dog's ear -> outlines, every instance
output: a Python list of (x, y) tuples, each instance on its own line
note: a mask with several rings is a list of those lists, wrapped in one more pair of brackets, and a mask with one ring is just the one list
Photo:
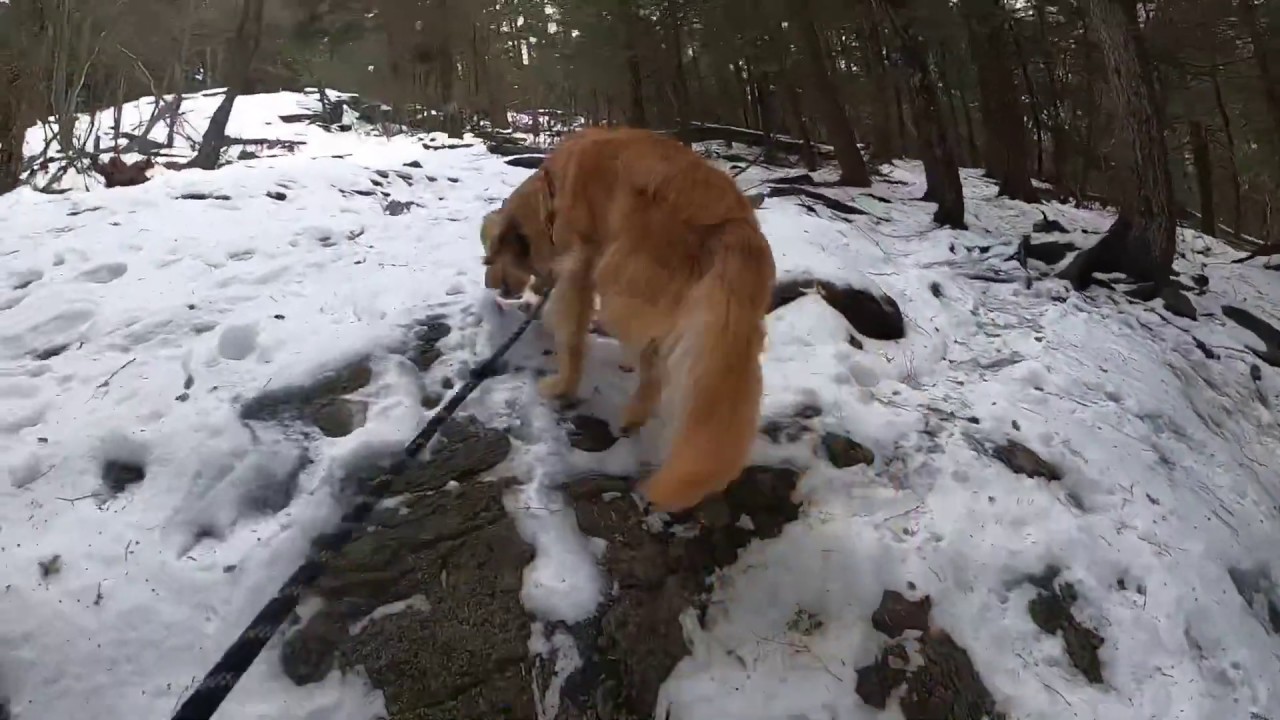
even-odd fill
[(529, 240), (513, 223), (508, 223), (488, 245), (483, 265), (492, 266), (501, 259), (508, 259), (512, 261), (518, 266), (526, 266), (530, 261), (532, 250)]

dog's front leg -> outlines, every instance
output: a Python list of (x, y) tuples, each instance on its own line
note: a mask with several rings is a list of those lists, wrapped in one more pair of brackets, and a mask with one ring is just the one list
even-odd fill
[(547, 323), (555, 338), (558, 373), (540, 381), (539, 390), (546, 399), (567, 400), (576, 395), (581, 380), (588, 330), (593, 310), (594, 287), (592, 262), (584, 250), (580, 248), (558, 260), (555, 287), (547, 308)]

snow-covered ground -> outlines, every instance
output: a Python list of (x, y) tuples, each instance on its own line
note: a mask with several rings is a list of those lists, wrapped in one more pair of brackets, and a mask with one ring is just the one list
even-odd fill
[[(1073, 293), (1062, 282), (994, 283), (971, 275), (1021, 271), (1005, 260), (1040, 210), (1001, 199), (976, 174), (966, 177), (971, 231), (933, 230), (918, 165), (903, 163), (873, 190), (838, 193), (872, 214), (847, 220), (793, 199), (768, 199), (759, 213), (783, 278), (800, 272), (879, 288), (896, 298), (908, 320), (906, 339), (850, 346), (847, 322), (817, 298), (803, 298), (770, 316), (765, 415), (783, 415), (801, 402), (821, 407), (823, 428), (852, 436), (876, 452), (872, 467), (810, 469), (801, 480), (802, 516), (773, 541), (756, 543), (717, 581), (716, 604), (664, 690), (675, 719), (881, 718), (853, 692), (854, 669), (869, 663), (882, 646), (869, 621), (884, 589), (913, 586), (932, 597), (934, 620), (966, 648), (1001, 710), (1016, 718), (1280, 718), (1280, 638), (1268, 631), (1265, 597), (1249, 605), (1228, 576), (1231, 567), (1280, 575), (1280, 375), (1245, 349), (1260, 343), (1219, 313), (1228, 302), (1277, 322), (1280, 276), (1203, 236), (1184, 231), (1182, 267), (1210, 280), (1194, 323), (1105, 292)], [(144, 186), (49, 196), (22, 189), (0, 199), (0, 656), (0, 687), (16, 718), (165, 718), (303, 557), (309, 539), (337, 519), (334, 480), (353, 464), (394, 452), (425, 422), (422, 378), (397, 351), (416, 319), (443, 312), (457, 331), (442, 345), (453, 364), (481, 358), (501, 339), (479, 265), (478, 223), (526, 174), (475, 146), (428, 150), (420, 137), (331, 132), (275, 119), (310, 106), (304, 97), (284, 93), (243, 98), (231, 119), (232, 136), (299, 140), (299, 147), (210, 171), (159, 172)], [(364, 425), (347, 437), (323, 439), (242, 423), (237, 407), (264, 388), (295, 385), (364, 355), (374, 358)], [(229, 699), (219, 717), (360, 720), (382, 714), (382, 696), (358, 676), (332, 675), (320, 685), (293, 687), (269, 649)], [(523, 599), (543, 619), (581, 619), (601, 594), (590, 542), (567, 535), (564, 523), (528, 512), (519, 519), (539, 548)], [(1034, 626), (1025, 611), (1032, 589), (1022, 581), (1052, 563), (1077, 587), (1080, 619), (1104, 635), (1105, 684), (1091, 685), (1067, 665), (1061, 641)], [(466, 406), (485, 417), (540, 416), (527, 377), (493, 380)], [(985, 449), (1013, 438), (1063, 471), (1058, 482), (1028, 479), (993, 461)], [(589, 460), (617, 473), (651, 461), (658, 426)], [(1043, 209), (1074, 232), (1053, 238), (1092, 243), (1110, 221), (1106, 214), (1050, 204)], [(103, 488), (102, 467), (112, 461), (146, 467), (146, 477), (113, 495)], [(583, 464), (587, 459), (525, 445), (519, 461), (552, 477), (551, 463)], [(824, 619), (821, 630), (798, 639), (787, 628), (798, 608)], [(205, 95), (183, 105), (199, 131), (219, 98)], [(757, 461), (776, 461), (795, 451), (760, 442)], [(614, 394), (622, 376), (600, 372), (589, 382)], [(773, 171), (755, 168), (738, 178), (748, 188)], [(144, 100), (126, 123), (138, 128), (149, 110)], [(1208, 359), (1186, 329), (1215, 351)]]

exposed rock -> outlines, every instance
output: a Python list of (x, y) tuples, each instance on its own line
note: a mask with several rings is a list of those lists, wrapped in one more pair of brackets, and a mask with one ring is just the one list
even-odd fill
[(607, 422), (593, 416), (582, 414), (575, 414), (564, 421), (567, 430), (569, 444), (576, 449), (586, 452), (593, 453), (604, 452), (610, 448), (616, 443), (618, 438), (613, 434)]
[(407, 354), (410, 360), (420, 371), (425, 372), (444, 355), (437, 347), (439, 342), (451, 334), (452, 329), (440, 315), (433, 315), (423, 319), (413, 333), (414, 343)]
[(505, 165), (526, 169), (537, 169), (542, 165), (546, 158), (544, 155), (520, 155), (513, 157), (509, 157), (504, 160)]
[(782, 281), (776, 284), (770, 313), (810, 293), (816, 292), (834, 309), (842, 315), (858, 333), (864, 336), (881, 340), (896, 340), (905, 337), (905, 326), (903, 317), (897, 303), (891, 297), (848, 285), (806, 277)]
[(390, 200), (383, 208), (384, 214), (391, 216), (399, 216), (409, 212), (417, 203), (410, 201)]
[(925, 631), (929, 629), (929, 618), (931, 610), (931, 598), (926, 596), (917, 601), (908, 600), (903, 594), (892, 590), (885, 590), (879, 606), (872, 616), (872, 625), (880, 633), (890, 638), (897, 638), (908, 630)]
[(1003, 444), (992, 449), (993, 456), (1004, 464), (1012, 471), (1032, 478), (1045, 478), (1050, 481), (1057, 481), (1062, 479), (1062, 474), (1058, 468), (1041, 457), (1035, 452), (1018, 441), (1009, 440)]
[(130, 486), (142, 482), (146, 476), (145, 467), (139, 464), (122, 460), (108, 459), (102, 465), (101, 474), (102, 482), (110, 492), (114, 494), (122, 492)]
[(266, 196), (271, 199), (277, 201), (283, 201), (287, 199), (287, 194), (283, 192), (279, 191), (267, 191)]
[(529, 156), (543, 156), (547, 154), (546, 151), (531, 146), (509, 142), (495, 142), (486, 144), (486, 149), (492, 154), (504, 157)]
[(365, 403), (343, 398), (368, 385), (372, 378), (372, 371), (367, 358), (326, 374), (310, 385), (269, 390), (245, 402), (240, 411), (241, 419), (252, 421), (300, 421), (313, 425), (328, 437), (343, 437), (364, 424)]
[(909, 656), (907, 651), (902, 645), (892, 644), (883, 649), (873, 664), (856, 669), (857, 680), (855, 690), (858, 695), (868, 706), (884, 711), (893, 692), (907, 680), (908, 674)]
[(364, 424), (367, 403), (343, 398), (319, 401), (308, 413), (310, 420), (324, 436), (332, 438), (345, 437)]
[(910, 674), (906, 683), (906, 691), (901, 700), (901, 709), (906, 720), (1002, 720), (1006, 716), (996, 710), (995, 701), (976, 670), (968, 653), (945, 631), (934, 629), (921, 638), (922, 666)]
[(821, 443), (826, 457), (836, 468), (843, 469), (860, 465), (869, 465), (874, 463), (875, 459), (873, 451), (846, 436), (829, 432), (823, 434)]
[(438, 490), (452, 482), (461, 482), (491, 469), (507, 458), (511, 448), (511, 441), (505, 433), (488, 427), (470, 415), (457, 415), (442, 425), (429, 457), (411, 467), (393, 480), (391, 486), (391, 494), (431, 492)]
[(322, 681), (335, 665), (336, 653), (348, 634), (347, 629), (334, 614), (322, 613), (311, 619), (301, 628), (288, 635), (281, 647), (281, 666), (286, 676), (299, 687)]
[(1052, 635), (1060, 634), (1064, 641), (1066, 653), (1073, 667), (1080, 671), (1091, 683), (1100, 684), (1104, 682), (1101, 664), (1098, 652), (1105, 642), (1102, 636), (1079, 622), (1070, 610), (1078, 598), (1073, 585), (1068, 582), (1056, 583), (1057, 568), (1049, 567), (1044, 574), (1029, 580), (1040, 592), (1028, 602), (1028, 611), (1034, 623), (1045, 632)]
[(696, 521), (697, 535), (655, 535), (644, 528), (644, 513), (631, 498), (627, 479), (601, 476), (580, 479), (565, 487), (575, 506), (579, 526), (585, 534), (607, 541), (603, 567), (618, 589), (595, 619), (577, 628), (578, 648), (585, 662), (566, 684), (565, 699), (572, 707), (566, 717), (583, 718), (652, 718), (658, 690), (677, 663), (688, 653), (678, 616), (687, 608), (705, 611), (706, 579), (714, 570), (732, 564), (744, 547), (757, 538), (772, 538), (798, 516), (798, 508), (790, 499), (799, 473), (783, 468), (751, 467), (720, 498), (703, 504), (719, 506), (717, 511), (702, 507), (680, 519)]
[[(533, 556), (505, 511), (502, 500), (507, 483), (476, 481), (476, 477), (505, 458), (510, 444), (505, 435), (463, 415), (445, 424), (431, 458), (394, 479), (392, 492), (413, 491), (398, 507), (377, 511), (369, 526), (334, 556), (314, 589), (326, 602), (309, 621), (291, 633), (282, 647), (281, 660), (289, 677), (302, 685), (324, 677), (330, 667), (363, 667), (372, 684), (383, 691), (390, 717), (418, 720), (489, 720), (493, 718), (532, 718), (537, 716), (528, 680), (535, 669), (528, 653), (529, 619), (521, 604), (522, 573)], [(369, 617), (377, 607), (421, 595), (426, 609)], [(451, 490), (433, 492), (456, 480)]]
[(922, 663), (916, 668), (908, 670), (909, 655), (903, 640), (892, 642), (883, 649), (874, 663), (858, 669), (856, 692), (869, 706), (884, 710), (897, 687), (906, 685), (900, 704), (905, 720), (1003, 720), (1005, 714), (997, 712), (994, 699), (982, 681), (967, 652), (945, 631), (928, 626), (931, 599), (927, 596), (913, 603), (896, 591), (884, 591), (880, 606), (872, 615), (873, 626), (883, 634), (896, 637), (909, 630), (920, 633), (916, 641)]
[(232, 199), (229, 195), (219, 193), (189, 192), (178, 195), (178, 199), (189, 200), (205, 200), (228, 201)]

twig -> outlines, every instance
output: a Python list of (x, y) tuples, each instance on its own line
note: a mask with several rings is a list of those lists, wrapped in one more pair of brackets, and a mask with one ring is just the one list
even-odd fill
[(98, 390), (101, 390), (109, 388), (110, 383), (117, 375), (138, 359), (135, 357), (129, 360), (121, 366), (95, 387), (93, 394), (91, 394), (90, 400), (94, 399), (97, 395)]
[(130, 548), (133, 543), (131, 539), (126, 543), (124, 550), (124, 559), (127, 564), (130, 553)]
[(1044, 686), (1059, 696), (1068, 706), (1072, 706), (1072, 703), (1061, 692), (1054, 688), (1050, 685), (1042, 680), (1038, 681)]
[(99, 493), (94, 492), (74, 498), (56, 497), (57, 500), (68, 502), (73, 504), (80, 500), (99, 497)]

